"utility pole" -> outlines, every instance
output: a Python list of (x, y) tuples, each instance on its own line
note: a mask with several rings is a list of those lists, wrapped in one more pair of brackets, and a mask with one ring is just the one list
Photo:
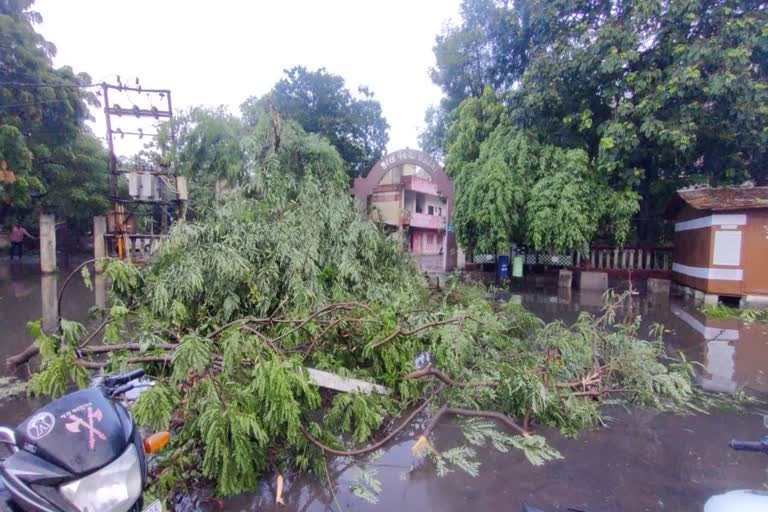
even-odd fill
[[(159, 162), (151, 162), (149, 166), (141, 165), (124, 166), (118, 159), (115, 152), (116, 138), (154, 136), (159, 134), (144, 131), (143, 126), (132, 130), (115, 127), (115, 121), (122, 119), (156, 122), (170, 120), (170, 144), (175, 143), (171, 91), (167, 89), (143, 89), (137, 78), (135, 87), (122, 84), (118, 76), (118, 84), (101, 83), (103, 98), (109, 156), (110, 196), (113, 206), (110, 222), (107, 223), (108, 238), (114, 239), (117, 257), (132, 262), (135, 249), (144, 257), (147, 240), (152, 248), (157, 238), (165, 235), (171, 222), (169, 207), (175, 206), (175, 216), (180, 219), (184, 214), (184, 203), (187, 198), (186, 180), (172, 168), (165, 146), (161, 147)], [(135, 219), (136, 215), (151, 215), (160, 219), (160, 233), (131, 233), (137, 229)], [(128, 197), (120, 196), (120, 175), (128, 178), (129, 186)], [(131, 108), (125, 108), (112, 101), (116, 97), (131, 103)], [(138, 105), (131, 99), (137, 96), (141, 98), (140, 102), (148, 100), (150, 105)], [(139, 210), (146, 205), (150, 207), (150, 212)], [(160, 100), (161, 107), (154, 106), (154, 100)], [(139, 248), (134, 248), (132, 241), (137, 241)], [(174, 197), (169, 199), (169, 190)]]

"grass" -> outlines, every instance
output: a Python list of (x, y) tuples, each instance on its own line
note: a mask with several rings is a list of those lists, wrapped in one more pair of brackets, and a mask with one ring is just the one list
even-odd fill
[(768, 310), (762, 309), (754, 309), (746, 308), (742, 309), (732, 308), (722, 304), (716, 305), (706, 305), (700, 310), (708, 317), (716, 319), (738, 319), (746, 323), (752, 323), (757, 322), (768, 323)]

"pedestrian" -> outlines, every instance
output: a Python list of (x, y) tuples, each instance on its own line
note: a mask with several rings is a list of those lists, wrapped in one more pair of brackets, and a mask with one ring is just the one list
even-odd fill
[(11, 243), (10, 250), (10, 257), (12, 261), (14, 254), (18, 254), (19, 261), (22, 259), (23, 251), (23, 240), (25, 236), (32, 239), (37, 239), (27, 231), (24, 227), (20, 226), (18, 222), (14, 222), (12, 226), (9, 238)]

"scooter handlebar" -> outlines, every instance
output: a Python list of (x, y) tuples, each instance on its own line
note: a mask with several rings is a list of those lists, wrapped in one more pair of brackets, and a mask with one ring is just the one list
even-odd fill
[(743, 451), (764, 452), (768, 453), (768, 445), (764, 442), (741, 441), (733, 439), (735, 440), (731, 440), (729, 444), (732, 449), (737, 450)]
[(144, 369), (140, 368), (124, 374), (121, 374), (104, 377), (104, 385), (111, 388), (112, 387), (121, 386), (133, 380), (143, 377), (145, 373)]

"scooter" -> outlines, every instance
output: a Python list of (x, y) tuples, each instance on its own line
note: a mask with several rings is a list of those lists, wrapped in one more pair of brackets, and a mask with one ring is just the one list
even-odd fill
[[(158, 451), (168, 443), (169, 435), (166, 431), (142, 439), (138, 428), (120, 398), (133, 389), (146, 385), (135, 381), (144, 375), (144, 369), (139, 369), (128, 373), (104, 377), (93, 387), (68, 394), (38, 410), (16, 428), (0, 427), (0, 443), (5, 444), (11, 453), (0, 465), (0, 506), (0, 510), (35, 512), (136, 512), (142, 511), (144, 487), (147, 479), (147, 455)], [(157, 500), (143, 512), (162, 512), (161, 502)]]
[[(731, 511), (746, 512), (763, 512), (768, 510), (768, 492), (757, 490), (733, 490), (720, 495), (716, 495), (709, 498), (704, 507), (704, 512), (727, 512)], [(764, 436), (761, 441), (755, 442), (732, 440), (730, 443), (730, 447), (735, 450), (759, 452), (768, 454), (768, 436)]]

